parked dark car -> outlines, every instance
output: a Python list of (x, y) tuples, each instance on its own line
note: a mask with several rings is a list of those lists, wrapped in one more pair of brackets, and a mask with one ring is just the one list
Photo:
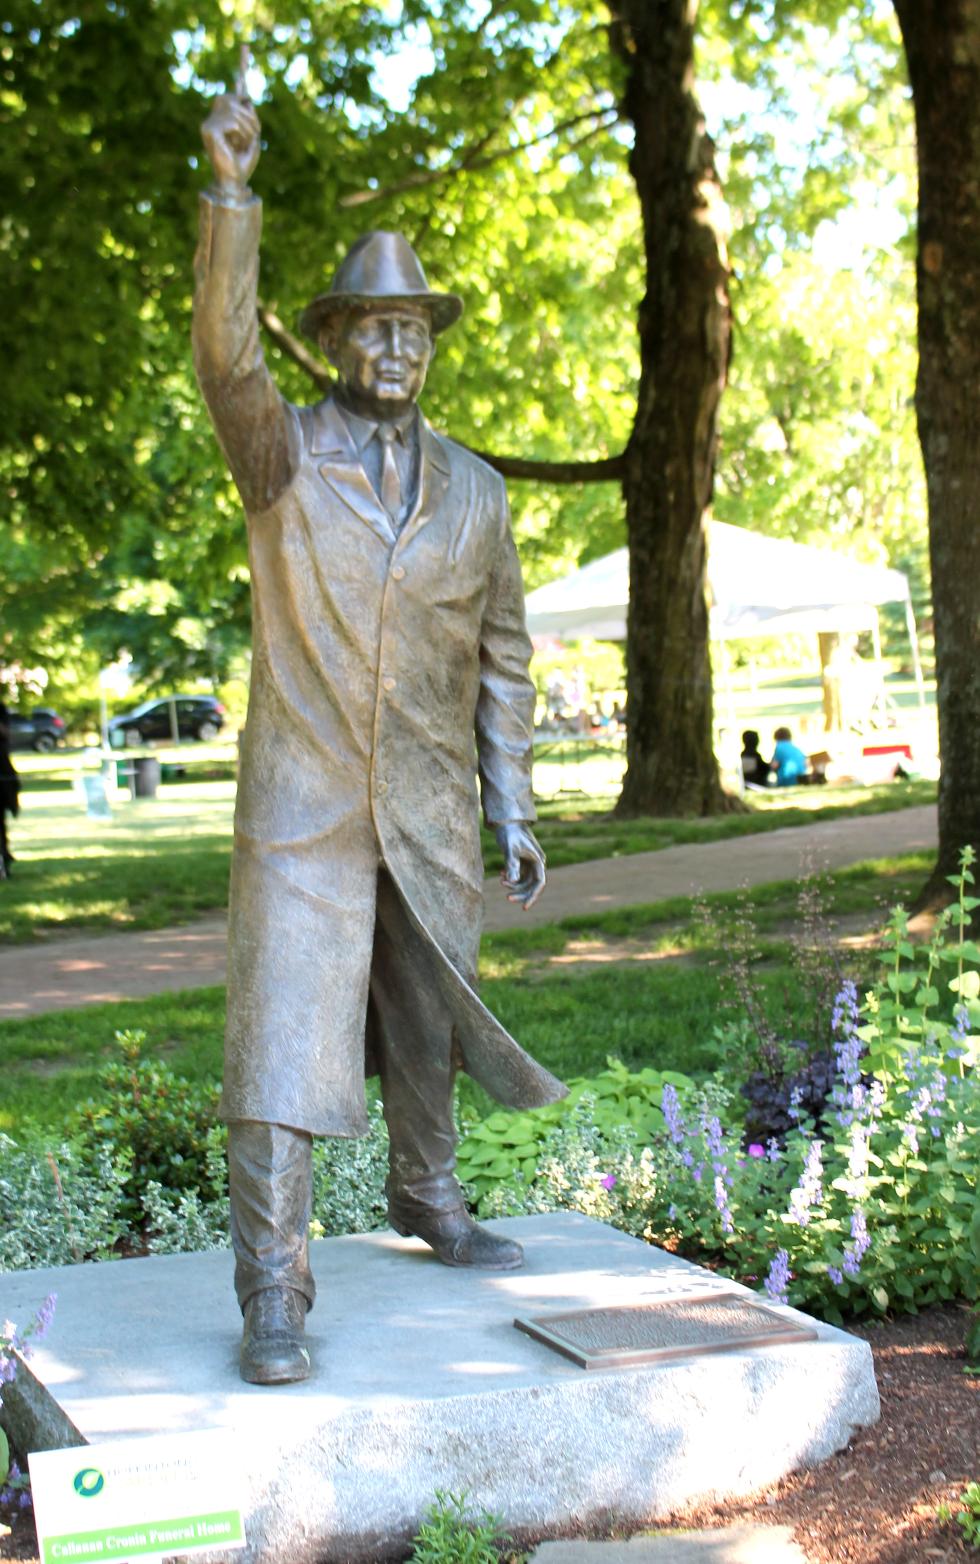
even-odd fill
[(167, 741), (173, 738), (175, 723), (179, 739), (191, 738), (206, 741), (215, 738), (225, 723), (225, 707), (213, 697), (176, 695), (147, 701), (130, 711), (112, 718), (107, 725), (110, 743), (116, 747), (133, 746), (148, 741)]
[(32, 749), (38, 752), (50, 752), (65, 739), (66, 726), (63, 719), (51, 708), (37, 708), (29, 713), (8, 712), (9, 738), (9, 749)]

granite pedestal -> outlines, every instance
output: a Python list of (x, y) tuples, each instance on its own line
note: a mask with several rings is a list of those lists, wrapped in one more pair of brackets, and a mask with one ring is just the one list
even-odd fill
[(857, 1427), (876, 1421), (880, 1407), (868, 1345), (786, 1308), (782, 1316), (815, 1327), (816, 1339), (662, 1361), (652, 1365), (587, 1371), (513, 1327), (514, 1317), (676, 1298), (713, 1289), (754, 1295), (681, 1260), (579, 1215), (564, 1213), (493, 1224), (526, 1246), (525, 1269), (497, 1275), (444, 1268), (421, 1243), (388, 1232), (321, 1241), (311, 1247), (320, 1296), (307, 1325), (315, 1372), (307, 1383), (288, 1387), (249, 1387), (237, 1375), (240, 1317), (231, 1291), (231, 1254), (171, 1256), (0, 1276), (0, 1313), (23, 1323), (49, 1290), (59, 1294), (55, 1324), (15, 1386), (5, 1388), (6, 1416), (29, 1449), (215, 1427), (229, 1430), (247, 1479), (247, 1564), (396, 1558), (438, 1490), (466, 1493), (473, 1510), (492, 1510), (516, 1540), (630, 1527), (693, 1503), (745, 1495), (846, 1445)]

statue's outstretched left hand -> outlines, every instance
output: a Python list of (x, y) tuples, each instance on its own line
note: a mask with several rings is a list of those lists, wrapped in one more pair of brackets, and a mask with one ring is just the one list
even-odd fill
[(507, 822), (496, 827), (495, 835), (505, 861), (501, 879), (507, 891), (509, 901), (519, 903), (525, 911), (530, 910), (544, 889), (546, 880), (544, 853), (528, 826), (521, 822)]

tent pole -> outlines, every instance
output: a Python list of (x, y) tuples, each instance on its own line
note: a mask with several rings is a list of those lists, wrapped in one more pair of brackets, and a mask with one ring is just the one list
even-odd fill
[[(720, 636), (715, 643), (719, 648), (721, 662), (726, 711), (726, 721), (729, 737), (728, 747), (732, 755), (738, 753), (735, 748), (735, 736), (737, 729), (737, 720), (735, 708), (730, 664), (726, 639)], [(744, 793), (744, 780), (739, 759), (737, 773), (740, 793)]]
[(920, 711), (925, 709), (926, 701), (923, 673), (915, 617), (910, 596), (905, 602), (905, 612), (907, 631), (911, 649), (914, 673)]
[(880, 610), (876, 605), (873, 610), (873, 617), (871, 625), (871, 632), (874, 660), (875, 660), (881, 717), (882, 724), (887, 726), (888, 702), (882, 653), (880, 626)]
[(884, 678), (882, 659), (882, 651), (880, 629), (880, 613), (876, 606), (871, 624), (871, 634), (873, 649), (873, 653), (878, 672), (879, 680), (883, 685)]

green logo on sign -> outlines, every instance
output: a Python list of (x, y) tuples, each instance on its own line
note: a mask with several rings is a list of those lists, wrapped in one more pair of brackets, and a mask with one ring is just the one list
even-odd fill
[(77, 1494), (82, 1497), (91, 1497), (100, 1493), (105, 1484), (105, 1479), (101, 1472), (93, 1468), (83, 1468), (74, 1475), (73, 1486)]

